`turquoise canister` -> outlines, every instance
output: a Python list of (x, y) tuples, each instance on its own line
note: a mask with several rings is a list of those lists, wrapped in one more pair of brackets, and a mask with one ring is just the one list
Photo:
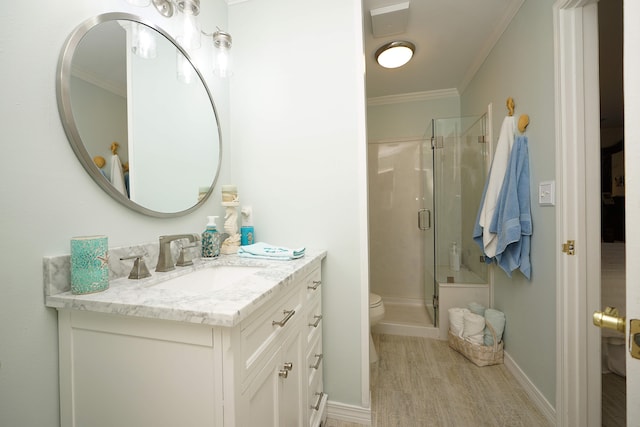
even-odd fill
[(241, 229), (241, 244), (242, 246), (251, 245), (255, 243), (254, 238), (254, 227), (252, 226), (242, 226)]
[(217, 230), (216, 220), (219, 216), (208, 216), (208, 222), (206, 228), (203, 232), (201, 237), (202, 249), (202, 258), (210, 258), (217, 257), (220, 252), (220, 238), (219, 234)]
[(252, 206), (246, 206), (241, 209), (242, 218), (241, 231), (241, 246), (251, 245), (255, 243), (255, 239), (253, 222), (252, 213)]
[(108, 241), (107, 236), (82, 236), (78, 237), (72, 237), (70, 246), (71, 248), (70, 260), (71, 292), (74, 294), (84, 294), (97, 292), (106, 290), (109, 286), (108, 251)]

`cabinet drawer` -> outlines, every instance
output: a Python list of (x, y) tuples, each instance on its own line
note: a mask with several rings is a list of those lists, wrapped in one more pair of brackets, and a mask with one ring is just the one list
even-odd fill
[(322, 366), (311, 378), (308, 391), (307, 398), (308, 409), (310, 417), (310, 420), (317, 418), (318, 413), (324, 412), (323, 406), (325, 406), (327, 398), (323, 391)]
[(306, 356), (306, 362), (305, 362), (307, 370), (308, 385), (311, 393), (313, 392), (311, 388), (312, 384), (316, 381), (316, 377), (322, 377), (323, 359), (324, 358), (322, 346), (322, 340), (320, 337), (311, 344), (308, 349)]
[(304, 286), (306, 289), (307, 299), (311, 299), (321, 292), (322, 285), (321, 278), (321, 272), (320, 268), (318, 268), (312, 272), (308, 275), (307, 275), (303, 281)]
[(317, 294), (309, 303), (309, 308), (307, 311), (306, 323), (307, 337), (307, 342), (311, 342), (313, 340), (322, 333), (322, 325), (323, 323), (322, 316), (321, 294)]
[(273, 302), (250, 318), (241, 326), (240, 341), (241, 349), (240, 353), (242, 362), (244, 366), (243, 377), (262, 357), (264, 352), (268, 350), (276, 339), (297, 326), (294, 325), (300, 321), (303, 298), (303, 290), (300, 286), (296, 286), (281, 297), (276, 295)]

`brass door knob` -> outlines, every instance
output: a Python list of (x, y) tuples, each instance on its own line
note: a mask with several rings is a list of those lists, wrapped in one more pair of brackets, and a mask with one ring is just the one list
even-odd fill
[(607, 307), (603, 312), (599, 311), (595, 311), (593, 315), (593, 321), (594, 325), (602, 328), (606, 328), (615, 330), (624, 334), (625, 333), (626, 325), (625, 317), (620, 317), (617, 308), (613, 307)]

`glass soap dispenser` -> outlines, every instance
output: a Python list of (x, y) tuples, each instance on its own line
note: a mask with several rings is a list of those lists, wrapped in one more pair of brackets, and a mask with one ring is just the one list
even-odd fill
[(202, 234), (202, 258), (210, 258), (217, 257), (220, 252), (220, 238), (219, 234), (217, 230), (216, 220), (219, 216), (208, 216), (208, 222), (206, 228)]

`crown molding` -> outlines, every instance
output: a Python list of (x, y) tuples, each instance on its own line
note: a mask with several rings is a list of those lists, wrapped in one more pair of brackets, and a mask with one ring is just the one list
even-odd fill
[(455, 98), (459, 97), (459, 93), (457, 89), (453, 88), (448, 89), (444, 89), (409, 93), (396, 95), (391, 95), (368, 98), (367, 101), (367, 105), (372, 106), (411, 102), (424, 101), (428, 101), (447, 98)]
[(126, 86), (120, 83), (106, 79), (102, 76), (99, 76), (95, 73), (84, 68), (72, 65), (71, 75), (87, 82), (93, 85), (101, 88), (118, 96), (126, 98), (127, 96), (127, 90)]

